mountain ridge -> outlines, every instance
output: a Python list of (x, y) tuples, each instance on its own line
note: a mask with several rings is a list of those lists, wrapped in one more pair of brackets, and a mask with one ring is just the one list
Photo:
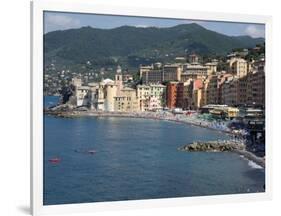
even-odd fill
[[(44, 35), (44, 59), (46, 64), (50, 63), (54, 61), (58, 64), (63, 64), (63, 62), (67, 62), (71, 64), (79, 64), (88, 61), (92, 61), (98, 66), (120, 64), (126, 64), (134, 67), (143, 62), (143, 64), (155, 61), (169, 61), (175, 57), (189, 53), (197, 53), (201, 55), (225, 55), (233, 49), (240, 48), (249, 48), (253, 47), (257, 44), (264, 42), (264, 38), (253, 38), (249, 36), (229, 36), (209, 30), (195, 23), (189, 24), (182, 24), (175, 26), (162, 28), (154, 27), (144, 27), (122, 26), (111, 29), (101, 29), (88, 26), (75, 29), (61, 30), (49, 32)], [(136, 59), (131, 61), (134, 57)]]

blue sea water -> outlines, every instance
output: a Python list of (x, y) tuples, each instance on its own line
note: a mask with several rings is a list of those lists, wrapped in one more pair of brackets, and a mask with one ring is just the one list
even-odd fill
[[(194, 140), (207, 140), (228, 139), (227, 135), (212, 130), (179, 123), (155, 120), (122, 118), (83, 117), (79, 118), (58, 118), (50, 116), (44, 116), (44, 205), (97, 202), (104, 201), (130, 200), (215, 195), (260, 192), (264, 192), (265, 175), (264, 170), (256, 166), (249, 166), (253, 164), (234, 153), (214, 153), (198, 152), (190, 153), (178, 151), (177, 148)], [(56, 103), (58, 97), (45, 97), (45, 107)], [(50, 163), (49, 159), (56, 157), (61, 159), (60, 163)], [(96, 154), (88, 154), (88, 150), (95, 150)]]

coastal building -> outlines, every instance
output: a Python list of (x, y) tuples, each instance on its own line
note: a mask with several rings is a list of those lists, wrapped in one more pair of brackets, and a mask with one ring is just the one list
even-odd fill
[(211, 61), (213, 62), (209, 62), (204, 65), (207, 67), (207, 75), (215, 75), (217, 72), (217, 64), (219, 64), (215, 61)]
[(192, 110), (197, 110), (204, 105), (203, 101), (204, 95), (203, 95), (204, 93), (202, 88), (198, 89), (194, 89), (193, 94), (193, 99), (192, 106), (189, 108)]
[(204, 97), (205, 91), (204, 86), (205, 88), (204, 80), (202, 79), (190, 79), (184, 82), (172, 82), (168, 83), (167, 88), (167, 107), (171, 109), (178, 108), (180, 108), (184, 110), (195, 110), (207, 103), (203, 100), (207, 97)]
[(206, 88), (206, 104), (218, 104), (218, 76), (216, 75), (209, 75), (205, 81), (204, 85), (205, 84), (206, 85), (205, 90)]
[(237, 105), (238, 99), (237, 101), (238, 90), (237, 92), (238, 86), (238, 78), (234, 76), (230, 76), (232, 77), (228, 77), (224, 83), (222, 85), (222, 104), (229, 105), (229, 106), (233, 106)]
[(217, 73), (217, 69), (218, 61), (215, 59), (210, 62), (209, 62), (204, 65), (199, 62), (199, 56), (194, 54), (193, 54), (189, 56), (189, 63), (186, 63), (182, 65), (183, 69), (183, 71), (181, 75), (181, 81), (183, 81), (183, 82), (191, 78), (192, 79), (200, 79), (210, 75), (213, 75)]
[(218, 75), (218, 84), (217, 82), (218, 86), (218, 104), (224, 104), (224, 102), (222, 98), (223, 97), (222, 93), (223, 95), (222, 91), (222, 87), (225, 81), (231, 77), (233, 77), (233, 75), (229, 73), (224, 72), (219, 74)]
[(120, 66), (118, 66), (116, 71), (115, 78), (115, 84), (117, 87), (117, 94), (120, 94), (120, 92), (123, 87), (123, 83), (122, 70)]
[[(151, 84), (150, 87), (150, 97), (152, 101), (151, 101), (149, 108), (151, 110), (158, 110), (163, 109), (166, 103), (166, 86), (161, 84)], [(153, 105), (151, 105), (152, 102)]]
[(166, 86), (161, 84), (152, 84), (148, 85), (138, 85), (137, 88), (137, 95), (139, 102), (139, 110), (141, 111), (145, 111), (158, 110), (163, 109), (163, 107), (165, 104), (165, 98), (166, 90)]
[(182, 68), (180, 64), (171, 64), (162, 66), (162, 64), (160, 63), (155, 63), (154, 65), (148, 66), (140, 66), (139, 71), (140, 77), (142, 80), (144, 84), (157, 84), (161, 83), (165, 81), (178, 81), (182, 78), (181, 77)]
[[(112, 112), (126, 112), (151, 111), (160, 110), (167, 106), (170, 109), (179, 108), (183, 110), (198, 109), (209, 104), (218, 104), (231, 106), (248, 105), (258, 105), (263, 107), (265, 103), (265, 86), (264, 59), (257, 61), (248, 62), (242, 58), (236, 56), (228, 60), (228, 71), (218, 71), (217, 66), (217, 61), (213, 60), (203, 65), (199, 63), (199, 57), (192, 54), (189, 58), (189, 63), (179, 64), (181, 63), (163, 65), (160, 63), (155, 63), (149, 66), (140, 66), (139, 70), (143, 83), (135, 87), (133, 83), (129, 83), (132, 78), (130, 74), (122, 74), (122, 70), (120, 66), (117, 67), (114, 80), (108, 79), (83, 85), (83, 80), (78, 76), (72, 79), (71, 83), (74, 87), (74, 96), (71, 96), (72, 104), (78, 106), (84, 106), (96, 110)], [(160, 83), (168, 83), (164, 85)]]
[(176, 106), (178, 108), (183, 108), (184, 104), (184, 90), (185, 90), (184, 86), (184, 82), (179, 82), (177, 85), (177, 91)]
[(182, 109), (187, 110), (192, 109), (193, 99), (192, 100), (193, 92), (194, 80), (190, 79), (189, 79), (185, 81), (183, 85), (183, 94)]
[(139, 106), (137, 97), (136, 92), (136, 90), (131, 88), (126, 87), (121, 90), (121, 94), (114, 97), (114, 111), (121, 112), (138, 112), (139, 110)]
[[(123, 82), (123, 77), (120, 65), (116, 71), (115, 80), (107, 79), (103, 80), (98, 83), (89, 83), (88, 86), (89, 90), (88, 90), (90, 97), (90, 104), (88, 101), (88, 105), (90, 105), (90, 108), (96, 110), (101, 111), (112, 112), (116, 111), (125, 112), (135, 112), (139, 111), (139, 106), (137, 96), (136, 89), (128, 88), (129, 87), (124, 87)], [(84, 100), (83, 104), (86, 105), (87, 96), (83, 96)], [(78, 90), (82, 88), (83, 87), (78, 87)], [(87, 92), (83, 91), (84, 95)]]
[(181, 78), (182, 68), (180, 64), (172, 64), (170, 65), (164, 65), (163, 70), (163, 82), (166, 81), (180, 81)]
[(105, 96), (104, 105), (104, 110), (106, 111), (110, 111), (110, 112), (114, 111), (114, 106), (115, 98), (117, 95), (117, 85), (113, 82), (107, 82), (109, 83), (105, 84), (105, 93), (104, 98)]
[(190, 107), (190, 109), (196, 110), (200, 108), (201, 107), (206, 104), (205, 97), (204, 98), (205, 94), (204, 83), (202, 79), (198, 79), (193, 81), (192, 96), (192, 103)]
[(242, 77), (238, 79), (237, 90), (237, 105), (245, 105), (247, 104), (248, 96), (248, 85), (249, 75)]
[(96, 110), (96, 107), (94, 102), (95, 100), (95, 95), (97, 90), (99, 86), (99, 83), (95, 82), (90, 82), (92, 83), (88, 83), (88, 85), (90, 88), (90, 93), (89, 91), (90, 99), (90, 103), (89, 105), (90, 109), (95, 110)]
[(147, 72), (148, 72), (152, 69), (153, 69), (152, 65), (145, 65), (147, 66), (143, 65), (140, 65), (139, 68), (139, 74), (140, 78), (144, 78), (142, 77), (146, 75), (143, 75)]
[(229, 70), (234, 76), (238, 76), (240, 78), (246, 76), (248, 71), (248, 64), (246, 60), (242, 58), (236, 57), (234, 57), (229, 60), (228, 61)]
[(152, 69), (148, 71), (142, 72), (142, 76), (141, 77), (143, 81), (143, 83), (147, 84), (154, 83), (161, 83), (163, 80), (163, 70), (161, 69)]
[(255, 62), (251, 65), (251, 70), (244, 75), (240, 76), (238, 74), (234, 75), (233, 73), (229, 74), (219, 75), (218, 90), (219, 88), (218, 95), (218, 104), (225, 104), (231, 106), (246, 105), (256, 105), (264, 107), (265, 101), (265, 81), (264, 64), (264, 60), (259, 61)]
[(177, 86), (177, 99), (176, 106), (177, 108), (181, 108), (184, 110), (190, 109), (190, 108), (192, 105), (192, 94), (194, 81), (191, 79), (188, 80), (184, 82), (179, 82)]
[(75, 91), (75, 95), (77, 99), (76, 101), (76, 105), (77, 107), (82, 106), (88, 106), (90, 102), (90, 97), (89, 93), (90, 87), (88, 86), (79, 86), (77, 87), (76, 87)]
[(90, 88), (90, 96), (91, 94), (90, 107), (91, 109), (101, 111), (114, 111), (112, 110), (113, 102), (113, 98), (117, 91), (117, 88), (113, 80), (109, 79), (105, 79), (98, 83), (88, 83), (88, 85)]
[(73, 102), (75, 106), (87, 106), (90, 102), (90, 87), (88, 86), (82, 86), (82, 80), (80, 78), (76, 77), (74, 78), (72, 78), (71, 83), (74, 87), (74, 95), (75, 101)]
[(104, 111), (104, 105), (105, 99), (104, 101), (105, 84), (104, 82), (100, 82), (96, 87), (92, 87), (91, 100), (91, 108), (98, 111)]
[(163, 108), (161, 100), (158, 99), (160, 98), (153, 96), (151, 96), (150, 98), (149, 96), (147, 110), (145, 111), (153, 111), (162, 110)]
[(186, 80), (191, 78), (196, 79), (202, 77), (204, 77), (208, 75), (208, 71), (210, 71), (210, 68), (206, 66), (204, 66), (200, 64), (188, 64), (188, 63), (183, 65), (183, 71), (181, 75), (181, 81), (186, 81)]
[(149, 66), (142, 66), (142, 64), (139, 68), (139, 73), (140, 77), (142, 80), (144, 84), (155, 83), (161, 83), (163, 80), (163, 73), (162, 64), (160, 63), (156, 63)]
[(247, 104), (252, 105), (256, 105), (264, 107), (265, 105), (265, 63), (264, 59), (261, 59), (261, 60), (254, 63), (253, 66), (252, 70), (249, 74), (248, 76), (247, 87)]
[(150, 86), (148, 85), (138, 85), (137, 88), (137, 96), (139, 100), (139, 110), (142, 111), (147, 111), (149, 106), (150, 89)]
[(167, 85), (167, 106), (169, 109), (173, 109), (176, 108), (177, 102), (177, 88), (178, 82), (169, 82)]

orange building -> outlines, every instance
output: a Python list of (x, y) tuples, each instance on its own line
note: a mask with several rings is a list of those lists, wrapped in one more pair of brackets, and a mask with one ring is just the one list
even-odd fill
[(173, 109), (176, 108), (177, 102), (177, 88), (178, 82), (169, 82), (167, 85), (167, 106), (169, 109)]
[(192, 102), (192, 106), (190, 108), (195, 110), (199, 108), (204, 105), (204, 84), (202, 79), (197, 79), (193, 81), (193, 87)]
[(176, 103), (176, 107), (181, 108), (185, 108), (183, 107), (184, 105), (184, 82), (179, 82), (177, 85), (177, 96)]

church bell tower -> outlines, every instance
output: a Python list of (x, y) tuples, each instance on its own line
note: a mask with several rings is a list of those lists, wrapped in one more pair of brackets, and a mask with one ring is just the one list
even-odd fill
[(122, 88), (123, 90), (123, 83), (122, 70), (120, 66), (121, 65), (118, 65), (116, 70), (115, 79), (115, 83), (117, 86), (117, 93), (119, 94), (121, 90)]

